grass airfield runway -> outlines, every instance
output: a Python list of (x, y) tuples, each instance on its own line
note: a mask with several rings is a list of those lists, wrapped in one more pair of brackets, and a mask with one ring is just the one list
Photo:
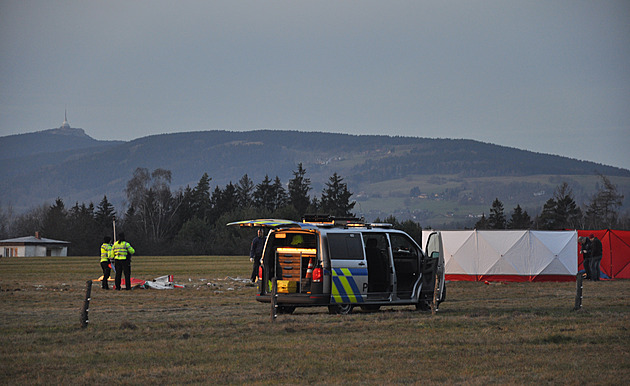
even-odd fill
[(259, 384), (296, 383), (356, 384), (431, 383), (504, 384), (509, 383), (620, 384), (630, 376), (630, 280), (584, 282), (583, 309), (574, 312), (576, 283), (512, 283), (448, 282), (447, 298), (436, 315), (415, 311), (415, 307), (383, 307), (373, 314), (356, 311), (350, 315), (329, 315), (325, 307), (297, 309), (293, 315), (279, 315), (273, 324), (270, 320), (270, 306), (254, 301), (255, 288), (246, 282), (252, 266), (246, 256), (134, 257), (132, 261), (132, 277), (147, 280), (169, 274), (187, 288), (168, 290), (136, 289), (129, 291), (103, 291), (98, 283), (93, 284), (87, 328), (81, 328), (81, 312), (85, 298), (86, 280), (100, 277), (99, 257), (0, 258), (0, 340), (1, 346), (0, 383), (10, 385), (76, 383), (86, 384), (197, 383)]

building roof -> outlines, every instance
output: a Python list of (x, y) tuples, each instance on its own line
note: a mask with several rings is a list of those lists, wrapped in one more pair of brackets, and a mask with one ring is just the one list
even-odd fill
[(55, 244), (60, 246), (69, 245), (71, 242), (50, 239), (46, 238), (38, 238), (34, 236), (28, 236), (24, 237), (10, 239), (0, 240), (0, 245), (4, 246), (11, 245), (48, 245)]

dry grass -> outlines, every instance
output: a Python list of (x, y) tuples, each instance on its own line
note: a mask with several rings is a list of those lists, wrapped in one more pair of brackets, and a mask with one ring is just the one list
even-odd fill
[(481, 283), (450, 282), (447, 299), (436, 316), (415, 311), (412, 307), (385, 307), (378, 312), (347, 315), (328, 315), (325, 308), (298, 309), (293, 315), (279, 315), (275, 323), (270, 323), (269, 306), (253, 301), (254, 288), (237, 279), (249, 276), (250, 264), (246, 257), (136, 257), (133, 263), (133, 275), (144, 280), (171, 273), (186, 289), (166, 290), (101, 291), (98, 283), (93, 287), (89, 327), (80, 328), (80, 313), (84, 298), (86, 279), (101, 276), (97, 258), (36, 258), (0, 260), (0, 340), (2, 356), (0, 378), (2, 384), (116, 383), (133, 384), (156, 382), (167, 384), (196, 383), (355, 383), (425, 383), (512, 384), (516, 383), (623, 384), (630, 374), (630, 281), (584, 283), (584, 309), (574, 312), (575, 283), (522, 283), (485, 285)]

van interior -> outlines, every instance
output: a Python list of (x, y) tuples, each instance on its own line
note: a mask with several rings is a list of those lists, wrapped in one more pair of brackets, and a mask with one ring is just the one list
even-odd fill
[[(270, 250), (266, 252), (264, 259), (264, 266), (268, 276), (267, 281), (274, 277), (275, 270), (278, 269), (277, 276), (278, 280), (285, 282), (289, 282), (289, 288), (281, 288), (281, 292), (301, 293), (305, 293), (309, 290), (310, 279), (309, 274), (312, 274), (312, 269), (317, 263), (317, 239), (315, 234), (308, 232), (300, 232), (284, 233), (278, 232), (273, 234), (273, 238)], [(309, 263), (311, 271), (309, 273)]]

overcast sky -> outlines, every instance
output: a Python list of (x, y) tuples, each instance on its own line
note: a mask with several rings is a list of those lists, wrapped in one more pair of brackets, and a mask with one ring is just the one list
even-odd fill
[(60, 127), (67, 109), (70, 126), (83, 128), (93, 138), (129, 140), (153, 134), (217, 129), (246, 130), (263, 128), (443, 138), (465, 138), (630, 168), (630, 1), (547, 1), (323, 1), (204, 1), (99, 1), (1, 0), (0, 5), (0, 136)]

